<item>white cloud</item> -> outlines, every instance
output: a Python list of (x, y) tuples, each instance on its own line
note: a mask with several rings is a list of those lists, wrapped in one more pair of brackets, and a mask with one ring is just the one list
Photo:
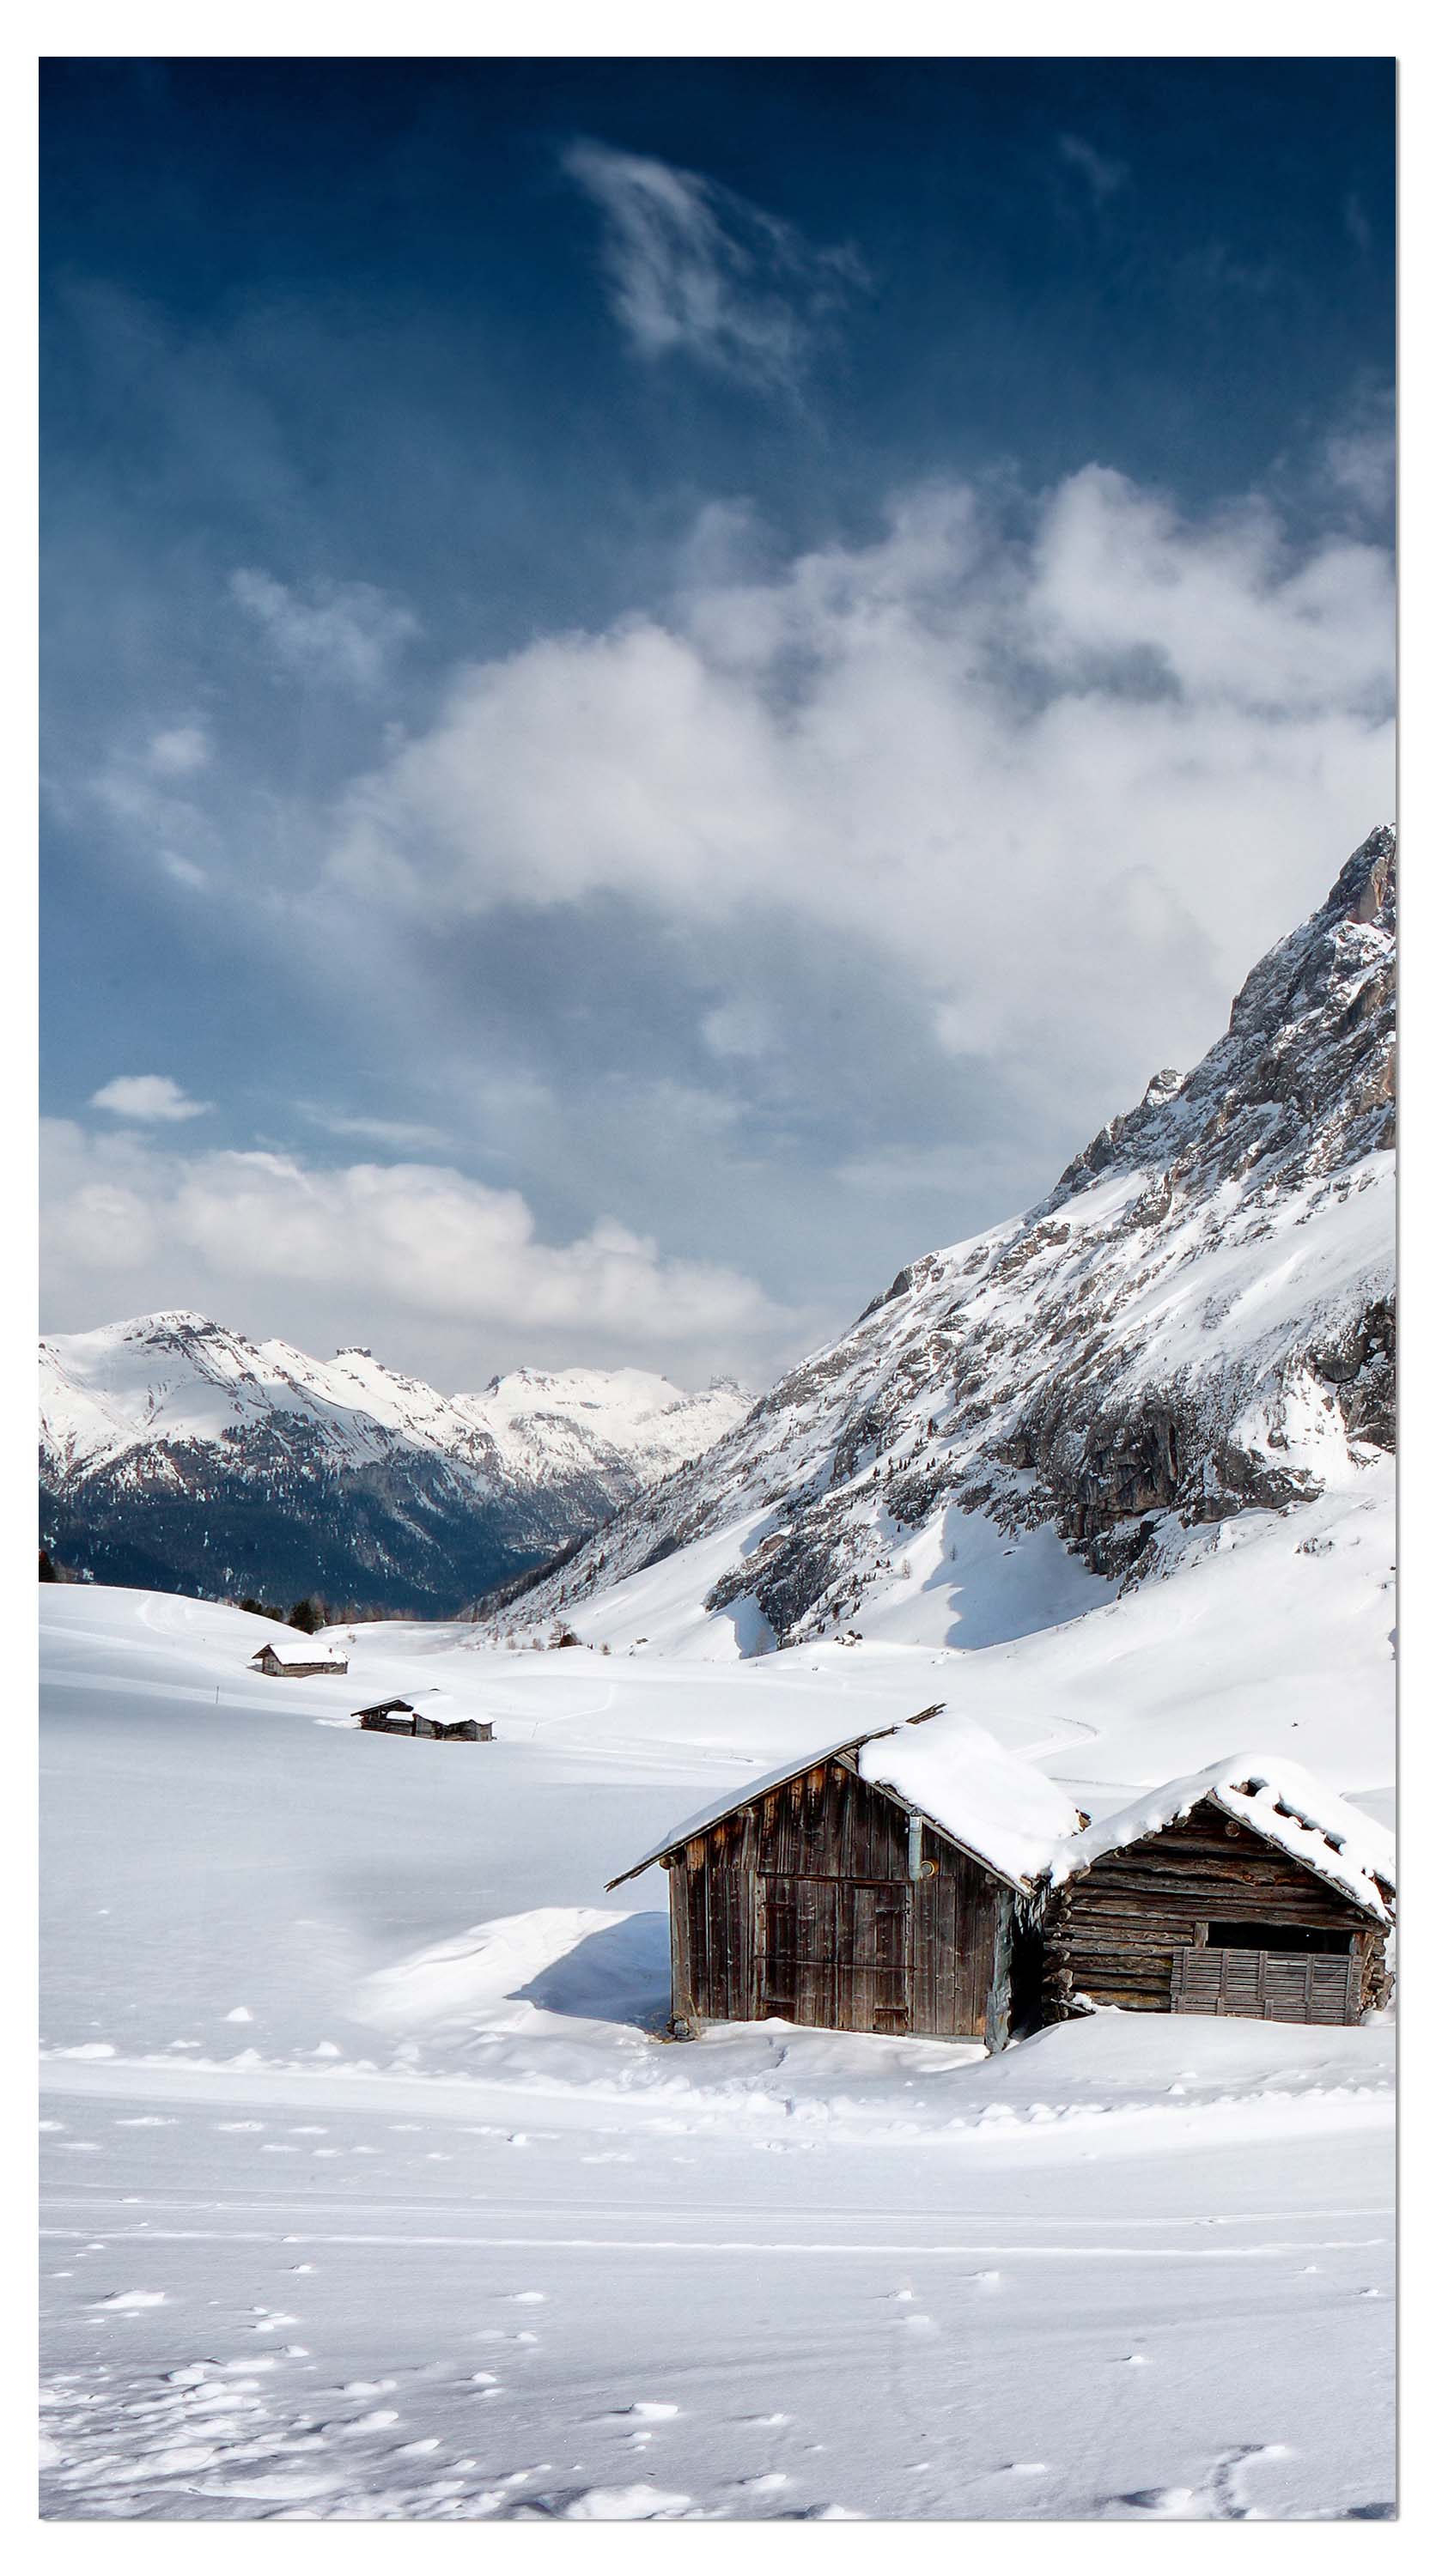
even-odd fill
[(207, 730), (200, 724), (190, 723), (157, 732), (149, 741), (145, 763), (158, 775), (172, 777), (190, 775), (205, 767), (211, 758), (211, 746)]
[(280, 1295), (286, 1315), (300, 1311), (306, 1294), (327, 1314), (345, 1309), (410, 1338), (426, 1323), (502, 1337), (505, 1346), (552, 1354), (742, 1349), (785, 1321), (749, 1278), (714, 1264), (664, 1257), (653, 1240), (604, 1217), (567, 1244), (541, 1241), (531, 1210), (517, 1190), (488, 1188), (452, 1168), (420, 1163), (359, 1163), (327, 1171), (286, 1155), (258, 1152), (180, 1152), (136, 1135), (98, 1136), (69, 1121), (48, 1121), (42, 1139), (42, 1229), (55, 1308), (79, 1315), (190, 1303), (224, 1314), (261, 1290)]
[(776, 1042), (770, 1013), (757, 997), (740, 994), (708, 1011), (701, 1021), (701, 1034), (707, 1047), (720, 1058), (757, 1059), (769, 1053)]
[(1081, 173), (1099, 202), (1116, 192), (1129, 178), (1128, 164), (1103, 155), (1082, 137), (1064, 133), (1058, 140), (1058, 149), (1062, 158)]
[(581, 142), (564, 154), (564, 168), (599, 208), (605, 223), (604, 261), (616, 315), (637, 349), (649, 359), (680, 351), (719, 372), (773, 388), (795, 388), (801, 378), (824, 320), (854, 287), (867, 283), (862, 266), (852, 249), (811, 245), (797, 229), (708, 178), (593, 142)]
[(115, 1077), (92, 1095), (91, 1105), (128, 1120), (164, 1123), (183, 1122), (207, 1113), (212, 1104), (190, 1099), (171, 1077), (156, 1075)]
[(381, 687), (399, 650), (421, 631), (415, 616), (376, 587), (364, 582), (313, 581), (302, 588), (288, 586), (263, 571), (244, 567), (232, 574), (229, 587), (234, 602), (259, 625), (279, 662), (307, 677), (370, 694)]
[[(970, 488), (938, 486), (901, 499), (870, 546), (821, 548), (768, 576), (694, 581), (671, 612), (559, 637), (459, 672), (434, 727), (389, 758), (348, 798), (329, 865), (330, 880), (367, 904), (441, 922), (505, 903), (538, 908), (618, 895), (675, 924), (746, 929), (757, 943), (775, 910), (898, 965), (944, 1047), (1006, 1058), (1057, 1099), (1208, 1044), (1215, 1013), (1262, 947), (1317, 901), (1351, 847), (1391, 806), (1392, 577), (1387, 551), (1343, 536), (1303, 549), (1257, 504), (1195, 521), (1114, 473), (1091, 466), (1031, 505), (1024, 521)], [(721, 1051), (757, 1036), (728, 992), (705, 1033)]]

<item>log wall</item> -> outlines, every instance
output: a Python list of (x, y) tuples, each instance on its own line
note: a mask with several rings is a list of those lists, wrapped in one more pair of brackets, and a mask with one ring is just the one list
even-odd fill
[[(1209, 1921), (1250, 1921), (1350, 1935), (1355, 1969), (1341, 2009), (1322, 2008), (1318, 2018), (1355, 2019), (1368, 2005), (1383, 2002), (1388, 1991), (1382, 1931), (1333, 1888), (1206, 1800), (1187, 1818), (1094, 1863), (1090, 1870), (1055, 1890), (1044, 1924), (1044, 2017), (1062, 2018), (1080, 1995), (1094, 2003), (1155, 2012), (1172, 2012), (1177, 1952), (1206, 1947)], [(1283, 1984), (1297, 1992), (1294, 1979), (1278, 1980), (1250, 2006), (1234, 2001), (1222, 2008), (1263, 2011)], [(1195, 2002), (1211, 1981), (1194, 1979), (1179, 2008), (1215, 2009)], [(1315, 1981), (1325, 1996), (1334, 1992), (1330, 1974)], [(1307, 2018), (1296, 2010), (1278, 2017)]]

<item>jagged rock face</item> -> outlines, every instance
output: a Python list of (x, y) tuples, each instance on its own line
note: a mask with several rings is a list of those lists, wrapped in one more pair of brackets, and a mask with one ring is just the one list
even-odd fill
[(179, 1311), (41, 1343), (41, 1539), (57, 1560), (109, 1582), (287, 1602), (312, 1591), (357, 1606), (453, 1616), (481, 1589), (551, 1556), (742, 1417), (749, 1399), (726, 1384), (694, 1397), (642, 1371), (516, 1371), (476, 1395), (449, 1398), (354, 1349), (321, 1363), (279, 1341), (257, 1345), (200, 1315)]
[[(1112, 1121), (1026, 1216), (907, 1266), (846, 1335), (790, 1372), (706, 1458), (626, 1509), (595, 1549), (580, 1550), (562, 1574), (568, 1604), (735, 1523), (733, 1562), (706, 1594), (714, 1613), (753, 1601), (780, 1642), (839, 1631), (882, 1584), (895, 1550), (952, 1508), (984, 1512), (1006, 1530), (1048, 1522), (1093, 1569), (1128, 1582), (1156, 1570), (1191, 1530), (1249, 1509), (1293, 1509), (1393, 1444), (1395, 835), (1381, 828), (1354, 854), (1319, 912), (1261, 960), (1236, 997), (1228, 1030), (1191, 1074), (1158, 1073), (1135, 1111)], [(523, 1610), (542, 1618), (557, 1604), (557, 1582), (537, 1586)]]

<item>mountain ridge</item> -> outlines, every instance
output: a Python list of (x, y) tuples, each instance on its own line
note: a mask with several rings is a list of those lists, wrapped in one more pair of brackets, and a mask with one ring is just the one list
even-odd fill
[(192, 1309), (174, 1309), (40, 1342), (42, 1535), (56, 1557), (114, 1582), (168, 1571), (173, 1581), (224, 1593), (318, 1590), (371, 1606), (454, 1611), (476, 1587), (547, 1555), (605, 1519), (641, 1485), (695, 1453), (745, 1411), (749, 1398), (727, 1383), (692, 1396), (651, 1372), (520, 1369), (494, 1379), (482, 1393), (448, 1397), (354, 1345), (321, 1362), (280, 1339), (258, 1344)]
[[(1099, 1583), (1121, 1587), (1159, 1573), (1202, 1532), (1245, 1513), (1289, 1511), (1394, 1446), (1394, 1107), (1395, 831), (1380, 826), (1348, 860), (1322, 906), (1257, 962), (1234, 1000), (1227, 1030), (1188, 1074), (1158, 1073), (1134, 1110), (1109, 1122), (1025, 1214), (908, 1264), (847, 1331), (790, 1370), (706, 1456), (636, 1499), (556, 1573), (531, 1585), (512, 1615), (533, 1623), (561, 1609), (583, 1634), (587, 1604), (617, 1642), (623, 1585), (669, 1565), (675, 1603), (685, 1551), (702, 1577), (684, 1632), (695, 1651), (756, 1651), (851, 1630), (962, 1643), (964, 1568), (974, 1549), (1013, 1556), (1044, 1532)], [(639, 1595), (652, 1624), (653, 1581)], [(1059, 1598), (1072, 1588), (1054, 1560)]]

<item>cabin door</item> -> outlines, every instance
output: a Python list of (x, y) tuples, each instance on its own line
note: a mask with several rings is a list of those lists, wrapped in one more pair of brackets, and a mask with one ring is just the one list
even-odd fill
[(911, 2029), (911, 1885), (907, 1881), (863, 1882), (760, 1874), (754, 1879), (754, 2010), (756, 2018), (777, 2017), (809, 2026), (902, 2033)]

